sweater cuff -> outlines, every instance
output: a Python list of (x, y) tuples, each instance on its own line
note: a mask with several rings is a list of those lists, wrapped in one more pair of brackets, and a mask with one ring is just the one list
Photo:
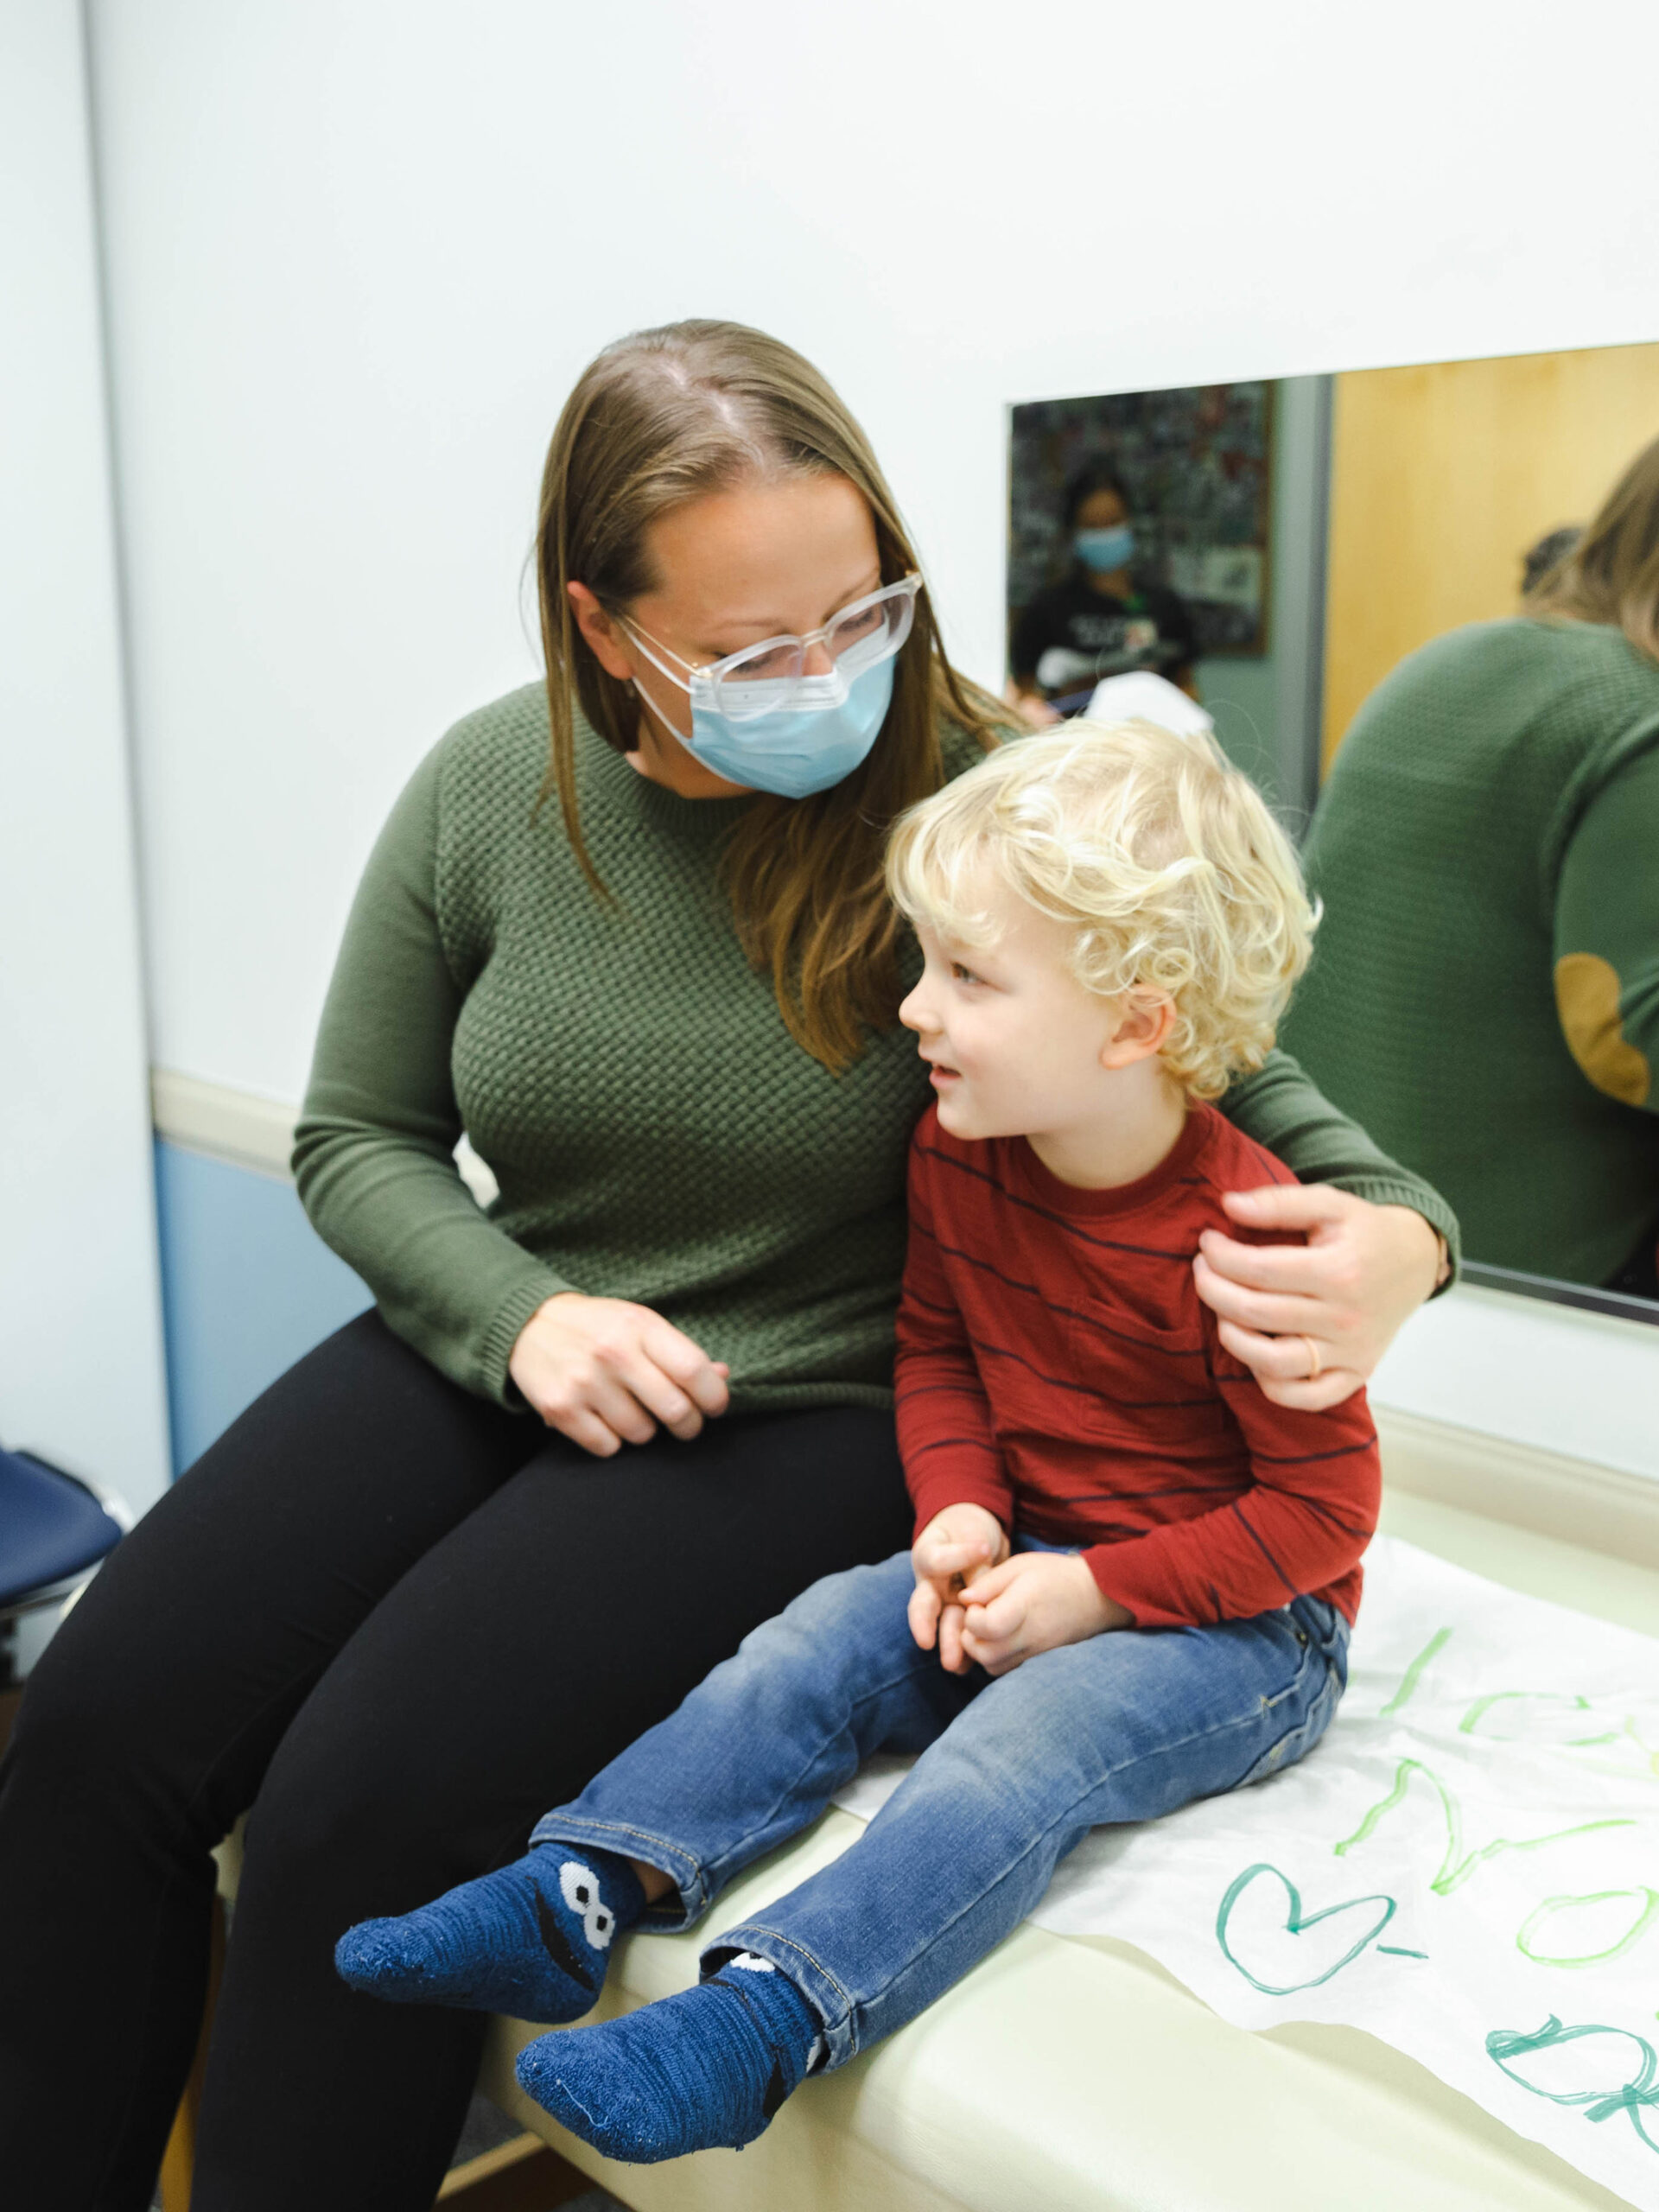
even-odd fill
[(1460, 1268), (1460, 1231), (1457, 1216), (1433, 1187), (1421, 1181), (1359, 1174), (1327, 1179), (1332, 1184), (1377, 1205), (1400, 1205), (1417, 1213), (1444, 1239), (1448, 1272), (1430, 1294), (1437, 1297), (1457, 1282)]
[(480, 1393), (512, 1411), (524, 1411), (527, 1403), (508, 1374), (508, 1363), (518, 1337), (527, 1322), (548, 1299), (576, 1287), (551, 1271), (538, 1266), (534, 1274), (519, 1281), (495, 1312), (479, 1349), (478, 1388)]

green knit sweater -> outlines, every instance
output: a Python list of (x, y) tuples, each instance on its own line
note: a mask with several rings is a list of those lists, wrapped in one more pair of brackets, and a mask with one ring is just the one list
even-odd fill
[(1611, 627), (1520, 619), (1467, 626), (1434, 641), (1402, 662), (1365, 702), (1338, 753), (1304, 854), (1311, 886), (1325, 902), (1313, 963), (1284, 1027), (1283, 1037), (1324, 1090), (1454, 1204), (1472, 1260), (1594, 1284), (1612, 1279), (1659, 1230), (1659, 1108), (1651, 1075), (1659, 1058), (1659, 670)]
[[(721, 843), (747, 800), (688, 801), (647, 780), (579, 722), (578, 779), (585, 836), (614, 903), (597, 898), (578, 873), (554, 802), (533, 812), (548, 754), (546, 702), (539, 685), (515, 692), (460, 722), (418, 767), (375, 847), (353, 910), (326, 1006), (293, 1165), (315, 1227), (367, 1282), (390, 1325), (460, 1384), (512, 1405), (507, 1360), (518, 1332), (543, 1300), (564, 1288), (649, 1303), (732, 1370), (734, 1404), (751, 1408), (888, 1402), (893, 1322), (904, 1246), (906, 1140), (929, 1095), (912, 1037), (897, 1027), (875, 1037), (847, 1074), (831, 1076), (788, 1036), (768, 982), (746, 964), (716, 870)], [(1301, 1174), (1417, 1208), (1452, 1239), (1456, 1224), (1432, 1191), (1393, 1166), (1280, 1055), (1224, 1102), (1230, 1115)], [(459, 1179), (451, 1154), (464, 1128), (501, 1189), (486, 1217)], [(946, 748), (952, 773), (979, 754), (954, 730)]]

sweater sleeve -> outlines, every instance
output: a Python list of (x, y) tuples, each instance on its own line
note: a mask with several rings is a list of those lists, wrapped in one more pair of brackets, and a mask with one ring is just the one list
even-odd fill
[(1451, 1271), (1442, 1289), (1456, 1280), (1460, 1249), (1458, 1218), (1438, 1191), (1383, 1154), (1359, 1126), (1331, 1105), (1294, 1059), (1275, 1048), (1258, 1072), (1235, 1081), (1219, 1103), (1221, 1110), (1245, 1134), (1269, 1150), (1303, 1183), (1327, 1183), (1377, 1205), (1402, 1205), (1415, 1211), (1446, 1239)]
[(1659, 1064), (1659, 738), (1605, 783), (1581, 817), (1563, 858), (1557, 891), (1554, 945), (1555, 998), (1563, 1035), (1582, 1073), (1600, 1090), (1625, 1105), (1659, 1113), (1659, 1091), (1653, 1078)]
[(303, 1205), (318, 1234), (365, 1281), (389, 1325), (455, 1382), (506, 1405), (521, 1403), (507, 1376), (507, 1360), (522, 1325), (548, 1297), (573, 1287), (490, 1223), (461, 1179), (452, 1154), (462, 1129), (450, 1075), (451, 1042), (464, 995), (445, 957), (437, 925), (435, 874), (442, 747), (425, 760), (397, 802), (372, 852), (353, 904), (323, 1011), (307, 1096), (296, 1132), (292, 1166)]
[(907, 1255), (897, 1321), (895, 1403), (899, 1446), (916, 1515), (916, 1532), (950, 1504), (982, 1504), (1011, 1532), (1014, 1491), (993, 1427), (989, 1404), (938, 1244), (929, 1162), (918, 1144), (912, 1142), (909, 1168)]
[(1244, 1618), (1281, 1607), (1296, 1596), (1318, 1590), (1357, 1603), (1358, 1562), (1375, 1530), (1381, 1496), (1381, 1454), (1363, 1390), (1325, 1412), (1306, 1412), (1275, 1405), (1263, 1395), (1251, 1373), (1223, 1348), (1206, 1314), (1211, 1371), (1249, 1448), (1253, 1487), (1214, 1512), (1161, 1524), (1141, 1536), (1091, 1548), (1084, 1554), (1103, 1594), (1128, 1609), (1139, 1628), (1170, 1627)]

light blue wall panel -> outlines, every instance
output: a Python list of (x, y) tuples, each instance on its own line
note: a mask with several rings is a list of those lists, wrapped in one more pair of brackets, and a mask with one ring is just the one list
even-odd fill
[(183, 1471), (266, 1386), (313, 1346), (372, 1302), (365, 1285), (315, 1236), (291, 1185), (156, 1141), (156, 1155), (168, 1388), (175, 1474)]

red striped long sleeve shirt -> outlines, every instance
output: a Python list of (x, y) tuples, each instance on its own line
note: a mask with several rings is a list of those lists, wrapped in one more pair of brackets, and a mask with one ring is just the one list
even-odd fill
[(967, 1142), (944, 1133), (931, 1108), (914, 1135), (909, 1169), (910, 1243), (898, 1325), (898, 1437), (919, 1529), (950, 1504), (976, 1502), (1004, 1523), (1050, 1542), (1080, 1545), (1101, 1589), (1146, 1628), (1249, 1618), (1308, 1592), (1327, 1599), (1353, 1620), (1361, 1592), (1360, 1557), (1374, 1529), (1381, 1491), (1377, 1440), (1363, 1391), (1326, 1412), (1303, 1412), (1274, 1404), (1218, 1339), (1216, 1317), (1198, 1296), (1191, 1267), (1205, 1226), (1249, 1240), (1221, 1208), (1221, 1192), (1295, 1180), (1279, 1161), (1209, 1106), (1194, 1107), (1171, 1154), (1147, 1177), (1112, 1190), (1078, 1190), (1050, 1174), (1022, 1137)]

